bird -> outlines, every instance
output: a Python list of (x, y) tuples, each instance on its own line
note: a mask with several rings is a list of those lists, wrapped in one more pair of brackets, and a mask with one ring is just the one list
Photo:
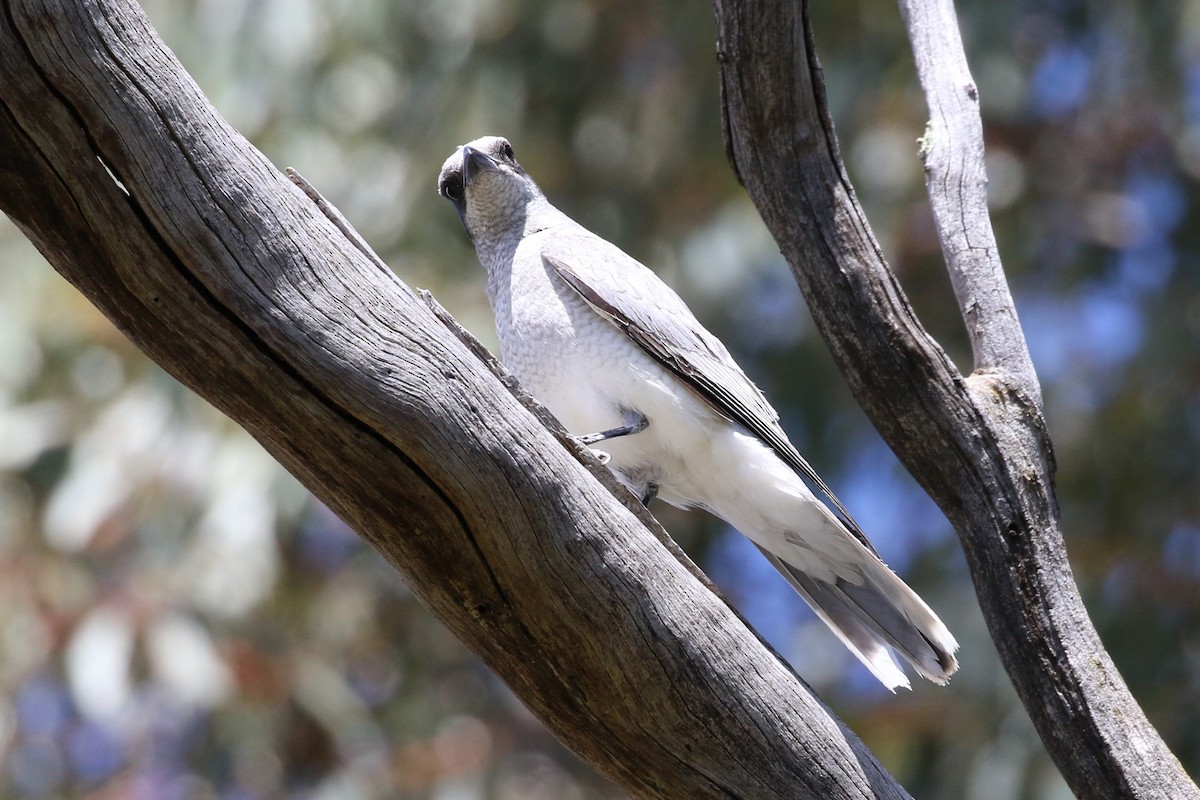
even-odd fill
[(682, 299), (649, 268), (554, 207), (516, 158), (512, 145), (502, 136), (483, 136), (457, 148), (445, 161), (438, 176), (438, 193), (453, 204), (484, 270), (503, 364), (583, 445), (603, 444), (603, 459), (624, 485), (647, 503), (654, 497), (679, 508), (699, 507), (724, 520), (752, 542), (847, 647), (887, 689), (912, 688), (902, 662), (933, 683), (945, 684), (957, 668), (957, 641), (932, 609), (885, 564), (841, 502), (790, 442), (776, 412), (718, 339), (703, 327)]

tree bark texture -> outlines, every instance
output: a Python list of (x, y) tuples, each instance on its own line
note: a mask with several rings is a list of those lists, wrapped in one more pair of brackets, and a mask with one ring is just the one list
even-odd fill
[[(1049, 751), (1074, 792), (1082, 798), (1196, 798), (1200, 794), (1135, 702), (1101, 643), (1081, 601), (1067, 561), (1054, 490), (1054, 455), (1041, 411), (1040, 392), (1004, 281), (986, 213), (981, 138), (977, 99), (961, 50), (951, 0), (910, 0), (904, 5), (933, 116), (924, 154), (940, 235), (975, 350), (975, 372), (964, 378), (920, 324), (873, 237), (844, 169), (826, 104), (805, 3), (715, 0), (727, 147), (733, 165), (792, 267), (814, 317), (855, 395), (893, 450), (945, 513), (958, 531), (992, 638), (1015, 687)], [(931, 64), (920, 59), (950, 47), (948, 56)], [(977, 121), (963, 120), (964, 107)]]
[(671, 798), (900, 798), (906, 796), (861, 744), (707, 586), (654, 522), (590, 455), (558, 437), (394, 275), (373, 262), (307, 197), (217, 115), (131, 0), (3, 0), (0, 4), (0, 205), (55, 267), (153, 359), (245, 427), (292, 473), (405, 573), (413, 590), (564, 742), (636, 796)]

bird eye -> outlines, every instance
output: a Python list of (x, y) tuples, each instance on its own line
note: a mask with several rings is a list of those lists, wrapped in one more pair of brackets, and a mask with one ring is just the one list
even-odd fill
[(456, 202), (461, 201), (463, 194), (463, 184), (461, 178), (451, 178), (444, 183), (442, 189), (443, 196), (452, 201)]
[(511, 161), (515, 161), (515, 154), (513, 148), (508, 142), (504, 142), (501, 147), (502, 156)]

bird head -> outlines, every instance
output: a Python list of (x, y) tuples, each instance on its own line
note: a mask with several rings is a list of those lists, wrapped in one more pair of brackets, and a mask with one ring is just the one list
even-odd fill
[(482, 231), (504, 228), (517, 222), (531, 200), (542, 197), (540, 190), (516, 160), (511, 144), (503, 137), (485, 136), (462, 146), (444, 162), (438, 180), (438, 192), (453, 204), (468, 234), (473, 238)]

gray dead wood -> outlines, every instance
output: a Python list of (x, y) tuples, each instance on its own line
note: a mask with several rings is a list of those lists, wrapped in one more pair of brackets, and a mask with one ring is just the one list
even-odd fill
[(636, 796), (671, 798), (906, 798), (863, 746), (696, 575), (651, 520), (589, 456), (569, 449), (398, 279), (372, 262), (316, 204), (219, 118), (131, 0), (0, 1), (0, 205), (56, 267), (153, 359), (245, 427), (292, 473), (405, 573), (412, 589), (564, 742)]
[(1004, 664), (1039, 733), (1073, 791), (1084, 798), (1196, 798), (1200, 794), (1136, 704), (1101, 643), (1081, 601), (1067, 561), (1054, 490), (1054, 456), (1041, 411), (1040, 393), (1000, 264), (987, 213), (978, 109), (950, 0), (910, 0), (904, 7), (933, 118), (924, 145), (931, 195), (947, 260), (974, 348), (975, 372), (964, 378), (922, 327), (882, 256), (844, 170), (825, 101), (822, 74), (813, 51), (806, 3), (715, 0), (727, 142), (731, 161), (791, 265), (813, 315), (855, 395), (903, 463), (942, 508), (959, 533), (989, 629)]

